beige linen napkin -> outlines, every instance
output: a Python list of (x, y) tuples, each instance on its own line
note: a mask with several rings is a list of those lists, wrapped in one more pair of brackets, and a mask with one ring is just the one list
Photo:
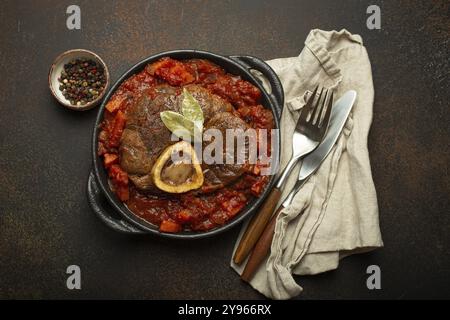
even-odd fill
[[(383, 245), (379, 227), (377, 199), (371, 173), (367, 144), (367, 138), (372, 119), (374, 92), (369, 58), (360, 36), (351, 34), (345, 30), (328, 32), (316, 29), (311, 31), (305, 42), (305, 47), (298, 57), (275, 59), (268, 62), (278, 75), (283, 84), (286, 102), (284, 108), (281, 123), (281, 169), (286, 165), (292, 153), (291, 140), (298, 113), (313, 89), (318, 84), (322, 84), (326, 87), (333, 87), (336, 99), (348, 90), (355, 89), (358, 95), (352, 111), (342, 133), (333, 149), (316, 173), (308, 180), (294, 199), (293, 203), (281, 213), (277, 220), (270, 256), (261, 266), (251, 282), (252, 286), (267, 297), (275, 299), (287, 299), (299, 294), (303, 290), (293, 279), (292, 274), (301, 275), (315, 274), (338, 268), (340, 258), (356, 253), (368, 251)], [(298, 176), (299, 166), (297, 166), (288, 179), (282, 198), (289, 193)], [(244, 265), (238, 266), (231, 262), (232, 267), (240, 274)], [(243, 225), (236, 246), (247, 226)]]

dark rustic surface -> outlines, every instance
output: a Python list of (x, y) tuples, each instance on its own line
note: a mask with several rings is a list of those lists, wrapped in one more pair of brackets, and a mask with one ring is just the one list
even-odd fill
[[(157, 52), (177, 48), (197, 48), (225, 54), (251, 54), (265, 59), (298, 55), (310, 28), (346, 29), (363, 36), (372, 62), (376, 95), (373, 123), (369, 143), (374, 178), (378, 193), (381, 225), (385, 247), (374, 252), (345, 258), (338, 270), (316, 276), (299, 278), (306, 291), (299, 298), (450, 298), (450, 202), (449, 152), (450, 120), (448, 107), (449, 7), (447, 1), (192, 1), (5, 1), (0, 5), (0, 63), (2, 67), (0, 105), (0, 298), (263, 298), (240, 280), (228, 265), (238, 228), (212, 239), (192, 242), (167, 241), (152, 237), (128, 237), (109, 230), (93, 215), (86, 200), (86, 181), (90, 168), (90, 138), (96, 110), (82, 113), (71, 112), (59, 106), (51, 96), (47, 86), (47, 73), (52, 60), (64, 50), (80, 47), (93, 50), (102, 56), (109, 65), (113, 80), (138, 60)], [(68, 31), (65, 25), (66, 7), (75, 2), (82, 8), (82, 31)], [(372, 32), (365, 27), (366, 9), (369, 4), (378, 4), (382, 11), (382, 30)], [(82, 270), (82, 290), (67, 291), (65, 270), (69, 264), (78, 264)], [(380, 265), (382, 273), (382, 290), (370, 291), (365, 286), (366, 268), (371, 264)]]

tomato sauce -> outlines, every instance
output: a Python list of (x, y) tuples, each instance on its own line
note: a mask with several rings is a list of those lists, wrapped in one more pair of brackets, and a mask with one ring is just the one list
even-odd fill
[[(179, 195), (154, 196), (143, 193), (138, 190), (129, 182), (127, 174), (120, 166), (120, 156), (118, 150), (121, 135), (126, 123), (126, 113), (129, 106), (144, 92), (156, 85), (166, 83), (175, 86), (182, 86), (191, 83), (199, 84), (230, 102), (237, 109), (237, 114), (253, 128), (257, 129), (269, 129), (268, 134), (274, 126), (272, 112), (260, 105), (261, 93), (258, 88), (237, 76), (229, 74), (222, 68), (206, 60), (196, 59), (180, 61), (169, 58), (163, 58), (156, 62), (148, 65), (143, 70), (124, 81), (109, 100), (105, 108), (104, 118), (99, 136), (98, 154), (103, 157), (103, 161), (114, 190), (119, 199), (125, 203), (131, 211), (139, 217), (158, 226), (162, 232), (179, 232), (183, 230), (204, 231), (212, 229), (225, 224), (240, 212), (251, 199), (260, 195), (269, 181), (269, 176), (261, 175), (261, 168), (259, 164), (248, 166), (247, 170), (235, 183), (210, 193), (203, 193), (195, 190)], [(270, 143), (267, 152), (270, 156)]]

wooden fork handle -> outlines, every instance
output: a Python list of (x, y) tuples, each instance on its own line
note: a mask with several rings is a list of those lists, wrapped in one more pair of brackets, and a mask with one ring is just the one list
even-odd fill
[(277, 211), (273, 216), (269, 223), (264, 230), (261, 236), (257, 242), (240, 278), (248, 283), (252, 279), (258, 268), (264, 260), (267, 255), (269, 254), (274, 234), (277, 217), (284, 208), (282, 204)]
[(248, 226), (241, 239), (237, 249), (233, 258), (234, 262), (239, 265), (243, 262), (253, 248), (263, 232), (272, 215), (273, 212), (281, 196), (281, 190), (275, 187), (271, 192), (266, 200), (263, 205), (260, 211), (253, 217)]

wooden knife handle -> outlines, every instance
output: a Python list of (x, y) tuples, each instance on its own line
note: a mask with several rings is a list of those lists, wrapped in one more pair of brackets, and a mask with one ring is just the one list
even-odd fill
[(281, 190), (275, 187), (271, 192), (266, 200), (263, 205), (260, 211), (253, 217), (240, 241), (240, 242), (233, 258), (234, 262), (239, 265), (243, 262), (255, 245), (263, 231), (269, 221), (276, 206), (281, 196)]
[(252, 279), (256, 271), (270, 251), (271, 245), (273, 239), (277, 217), (284, 208), (283, 206), (280, 206), (276, 213), (273, 216), (269, 223), (264, 230), (261, 236), (257, 242), (251, 255), (247, 263), (241, 276), (241, 279), (248, 282)]

